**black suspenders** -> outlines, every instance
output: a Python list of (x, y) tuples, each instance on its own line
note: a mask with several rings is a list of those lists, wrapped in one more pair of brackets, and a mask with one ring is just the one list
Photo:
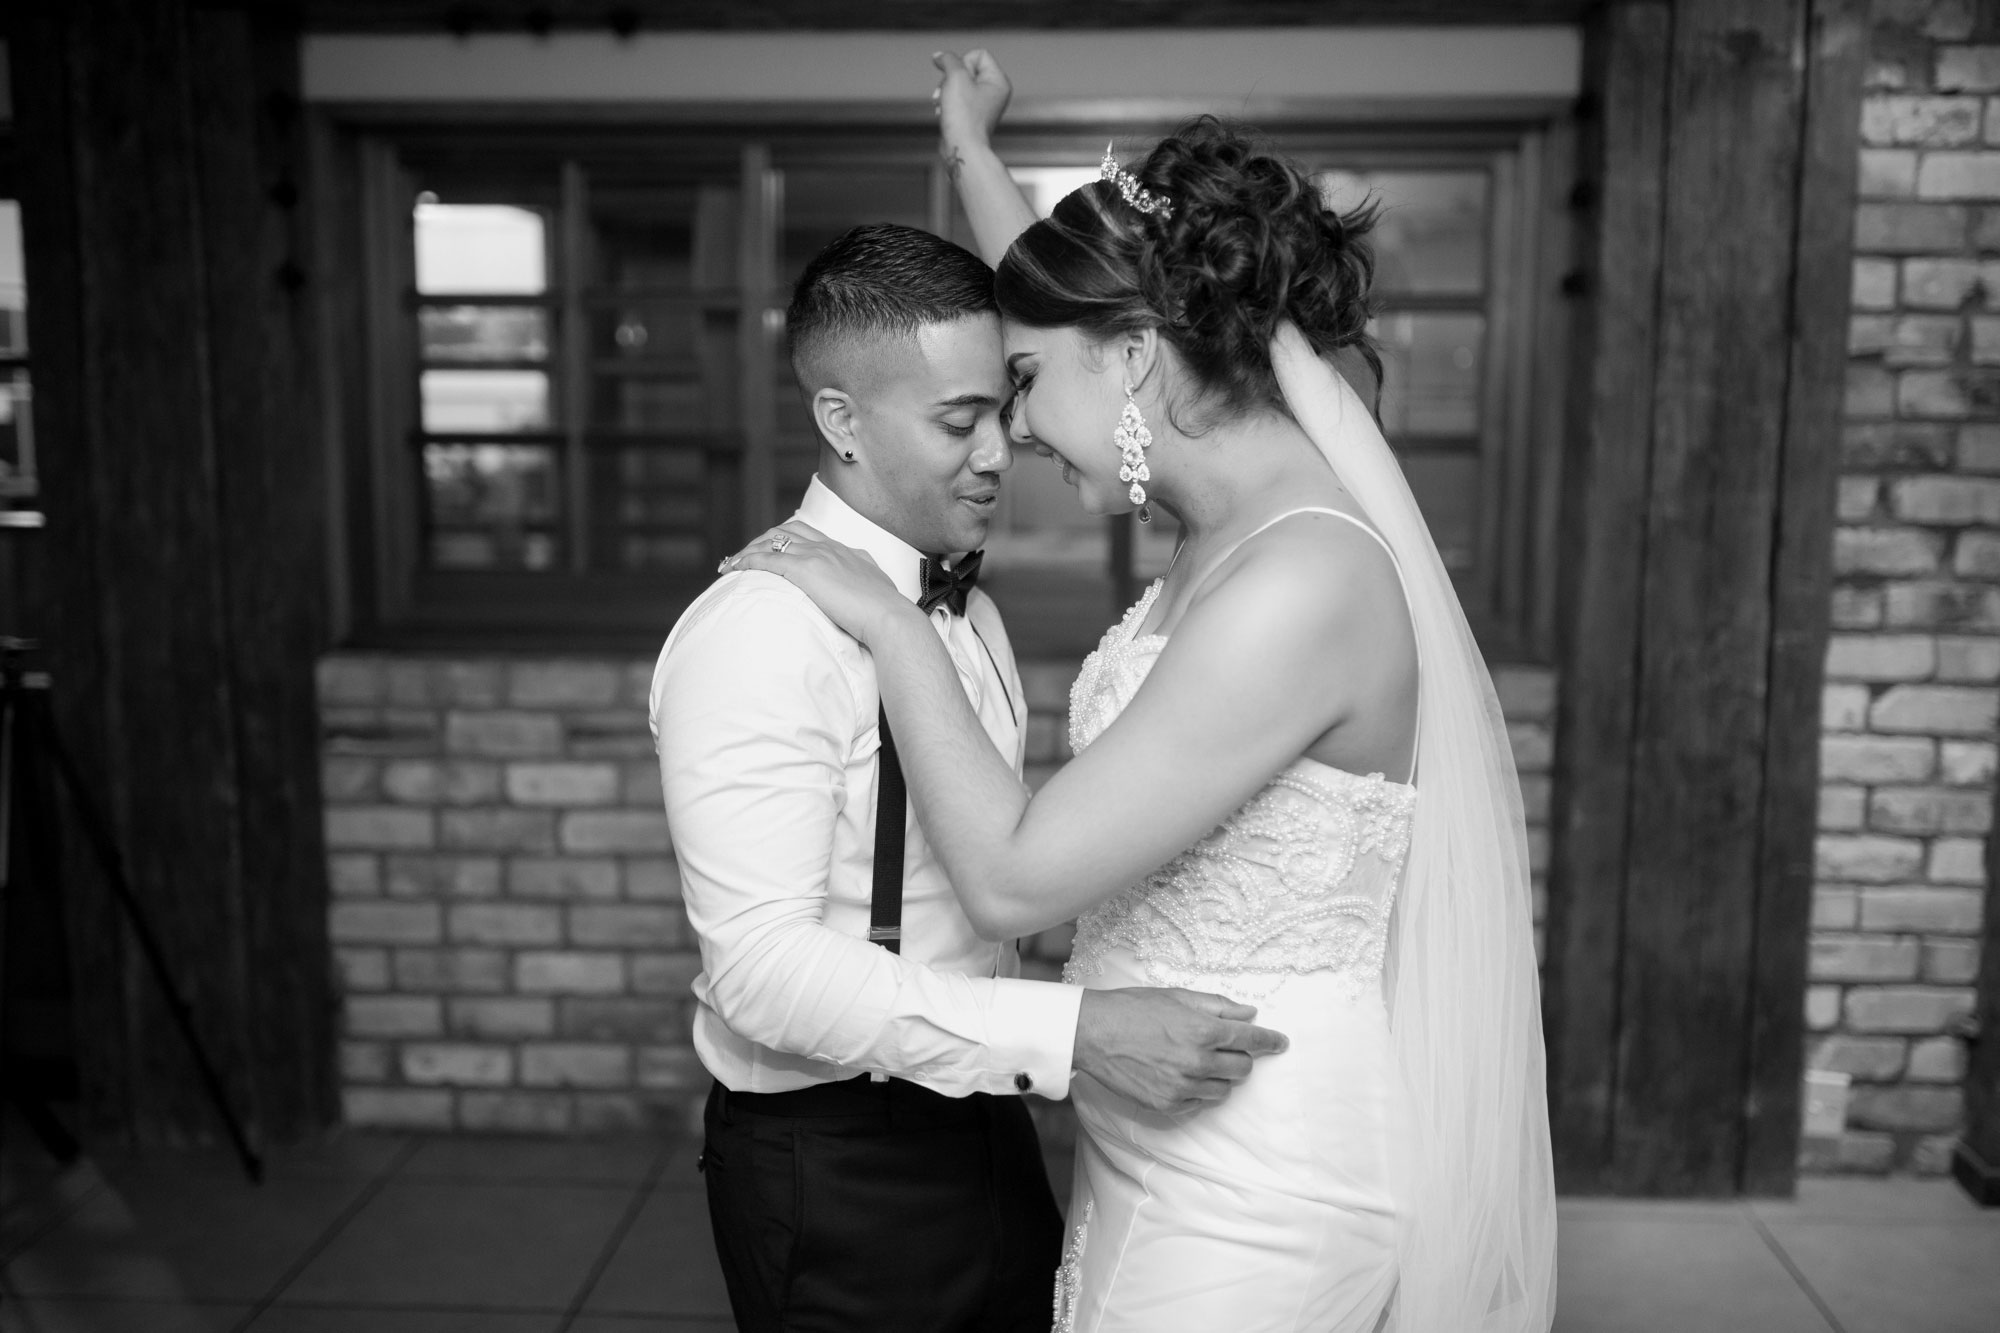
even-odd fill
[[(875, 832), (870, 927), (867, 938), (894, 953), (900, 953), (907, 800), (907, 790), (884, 706), (878, 712), (879, 755), (878, 760), (878, 801)], [(975, 628), (974, 633), (991, 662), (995, 676), (1017, 727), (1020, 721), (997, 660)]]
[(900, 953), (907, 795), (885, 708), (879, 713), (878, 800), (875, 832), (870, 925), (867, 938), (893, 953)]

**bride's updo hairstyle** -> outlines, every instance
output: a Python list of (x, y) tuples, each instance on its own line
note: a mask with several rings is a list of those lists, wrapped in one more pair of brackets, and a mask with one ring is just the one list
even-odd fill
[(1003, 315), (1035, 328), (1075, 328), (1097, 343), (1151, 326), (1176, 350), (1194, 382), (1197, 404), (1208, 424), (1244, 413), (1283, 408), (1268, 349), (1281, 319), (1290, 318), (1320, 355), (1354, 348), (1380, 383), (1381, 360), (1367, 332), (1374, 264), (1368, 235), (1376, 220), (1372, 202), (1343, 214), (1327, 207), (1312, 180), (1297, 165), (1260, 147), (1229, 124), (1205, 114), (1160, 142), (1132, 174), (1146, 193), (1166, 201), (1170, 216), (1140, 211), (1112, 181), (1096, 181), (1072, 192), (1015, 240), (997, 269), (995, 295)]

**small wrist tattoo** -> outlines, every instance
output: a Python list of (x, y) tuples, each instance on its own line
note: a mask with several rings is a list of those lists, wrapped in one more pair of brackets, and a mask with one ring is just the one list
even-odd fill
[(945, 159), (945, 167), (948, 177), (956, 184), (960, 177), (964, 163), (963, 155), (959, 148), (953, 145)]

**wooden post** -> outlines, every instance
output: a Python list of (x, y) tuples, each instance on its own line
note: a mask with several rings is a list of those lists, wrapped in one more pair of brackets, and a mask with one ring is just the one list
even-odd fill
[(1590, 296), (1576, 328), (1576, 347), (1590, 350), (1589, 373), (1574, 377), (1562, 528), (1576, 539), (1560, 590), (1558, 744), (1552, 800), (1553, 864), (1546, 937), (1545, 1008), (1552, 1118), (1561, 1188), (1586, 1192), (1600, 1186), (1610, 1161), (1618, 976), (1621, 957), (1638, 630), (1636, 598), (1645, 548), (1640, 540), (1650, 455), (1660, 247), (1669, 6), (1661, 3), (1610, 5), (1599, 11), (1588, 32), (1580, 200), (1596, 202), (1583, 272)]
[[(333, 1115), (332, 1030), (313, 666), (324, 639), (323, 497), (301, 252), (303, 153), (295, 35), (241, 9), (193, 9), (179, 0), (83, 0), (70, 6), (32, 6), (12, 32), (23, 207), (48, 523), (43, 606), (58, 725), (112, 827), (143, 912), (160, 936), (234, 1106), (259, 1138), (289, 1138), (329, 1122)], [(219, 1126), (115, 905), (72, 848), (64, 887), (78, 980), (78, 1045), (89, 1130), (147, 1139), (218, 1138)]]
[(1610, 6), (1593, 21), (1597, 201), (1591, 370), (1579, 395), (1565, 526), (1584, 543), (1567, 585), (1557, 766), (1560, 797), (1549, 929), (1551, 1061), (1561, 1179), (1567, 1188), (1654, 1194), (1784, 1193), (1793, 1182), (1817, 756), (1819, 678), (1826, 637), (1831, 519), (1858, 95), (1865, 17), (1853, 0), (1653, 0)]
[(1832, 547), (1845, 381), (1854, 205), (1858, 167), (1856, 139), (1871, 20), (1867, 0), (1816, 0), (1809, 6), (1804, 127), (1798, 182), (1786, 416), (1779, 452), (1776, 523), (1771, 572), (1772, 617), (1758, 900), (1755, 914), (1740, 1190), (1763, 1196), (1791, 1194), (1796, 1180), (1804, 1057), (1803, 1007), (1815, 867), (1823, 677), (1829, 631)]
[[(1986, 838), (1986, 893), (1974, 1016), (1975, 1024), (1964, 1081), (1965, 1127), (1952, 1158), (1952, 1173), (1964, 1190), (1981, 1206), (2000, 1206), (2000, 836)], [(1995, 790), (1995, 813), (2000, 816), (2000, 787)]]

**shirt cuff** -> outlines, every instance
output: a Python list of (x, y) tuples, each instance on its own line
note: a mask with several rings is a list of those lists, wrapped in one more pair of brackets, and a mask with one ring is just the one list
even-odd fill
[(1033, 1093), (1051, 1100), (1062, 1100), (1068, 1094), (1083, 988), (1066, 984), (997, 977), (992, 983), (995, 987), (988, 1056), (994, 1067), (1006, 1073), (1016, 1091)]

